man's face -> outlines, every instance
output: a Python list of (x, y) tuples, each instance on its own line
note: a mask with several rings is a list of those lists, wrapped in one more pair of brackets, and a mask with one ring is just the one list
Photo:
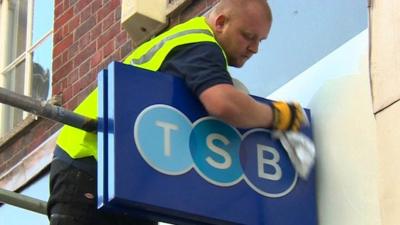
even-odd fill
[(254, 10), (249, 9), (247, 12), (242, 12), (240, 17), (233, 18), (229, 18), (225, 22), (224, 27), (219, 35), (218, 40), (220, 44), (223, 48), (227, 56), (229, 65), (236, 67), (242, 67), (247, 60), (254, 54), (258, 52), (259, 43), (263, 40), (267, 38), (271, 26), (271, 22), (267, 21), (265, 15), (261, 12), (255, 8)]

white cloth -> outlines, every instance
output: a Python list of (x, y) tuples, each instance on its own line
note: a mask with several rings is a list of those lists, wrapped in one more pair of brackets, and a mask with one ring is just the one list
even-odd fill
[(286, 151), (287, 152), (293, 166), (300, 176), (302, 178), (306, 180), (315, 162), (315, 156), (316, 152), (315, 150), (315, 146), (312, 140), (301, 132), (295, 132), (289, 131), (287, 132), (274, 132), (273, 135), (274, 137), (278, 138)]

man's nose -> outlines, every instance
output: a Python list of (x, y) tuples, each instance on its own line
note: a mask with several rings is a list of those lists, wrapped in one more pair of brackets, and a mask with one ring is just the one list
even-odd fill
[(251, 53), (252, 51), (252, 54), (256, 54), (258, 51), (259, 46), (259, 42), (257, 41), (253, 41), (249, 44), (248, 49)]

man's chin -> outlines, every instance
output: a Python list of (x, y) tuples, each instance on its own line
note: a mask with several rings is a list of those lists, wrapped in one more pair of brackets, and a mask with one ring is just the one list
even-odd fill
[(229, 63), (229, 66), (236, 67), (236, 68), (240, 68), (244, 65), (246, 61), (239, 61), (235, 62)]

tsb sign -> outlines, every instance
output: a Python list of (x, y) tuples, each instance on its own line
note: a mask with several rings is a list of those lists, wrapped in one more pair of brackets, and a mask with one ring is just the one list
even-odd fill
[(280, 143), (272, 138), (270, 132), (265, 129), (253, 129), (241, 134), (237, 129), (226, 124), (221, 121), (211, 117), (203, 117), (193, 123), (180, 111), (170, 106), (160, 104), (147, 107), (137, 117), (134, 128), (134, 139), (141, 156), (150, 166), (161, 173), (174, 176), (183, 174), (194, 168), (200, 176), (209, 182), (218, 186), (227, 187), (235, 185), (243, 179), (253, 190), (266, 197), (281, 197), (289, 193), (297, 183), (297, 175)]

